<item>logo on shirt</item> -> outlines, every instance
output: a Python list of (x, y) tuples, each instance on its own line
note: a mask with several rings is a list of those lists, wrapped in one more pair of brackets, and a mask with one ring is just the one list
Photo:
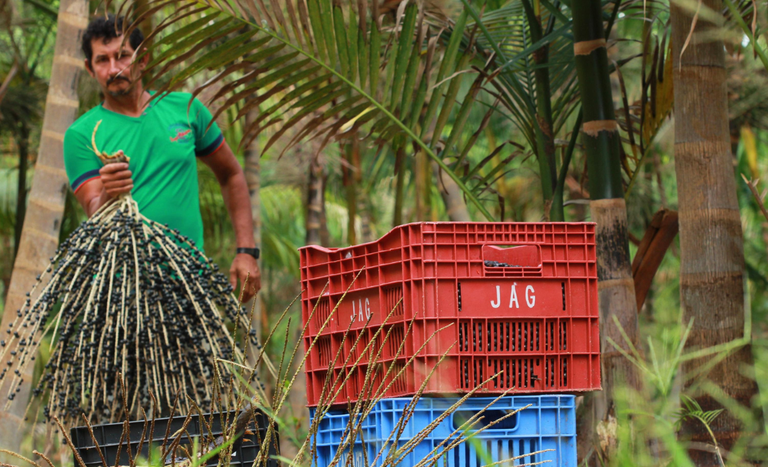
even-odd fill
[(175, 143), (184, 143), (188, 142), (192, 140), (192, 130), (188, 126), (181, 124), (173, 124), (168, 127), (170, 134), (170, 142)]

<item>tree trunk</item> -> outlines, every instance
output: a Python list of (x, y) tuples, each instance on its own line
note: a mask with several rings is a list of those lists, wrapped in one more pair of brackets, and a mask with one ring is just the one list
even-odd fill
[(401, 146), (396, 151), (395, 167), (396, 175), (395, 198), (395, 202), (393, 218), (393, 227), (403, 224), (403, 209), (405, 193), (405, 162), (406, 157), (405, 148)]
[[(625, 351), (631, 346), (637, 347), (638, 339), (637, 309), (628, 248), (627, 216), (620, 167), (620, 138), (614, 114), (610, 77), (608, 72), (605, 35), (600, 0), (582, 0), (573, 11), (574, 50), (583, 110), (583, 140), (587, 153), (592, 219), (596, 222), (597, 264), (602, 356), (602, 393), (594, 398), (594, 416), (597, 423), (614, 423), (616, 387), (623, 384), (631, 388), (639, 388), (639, 380), (636, 367), (608, 342), (609, 337)], [(627, 343), (614, 319), (614, 317), (631, 341)], [(602, 440), (604, 445), (614, 446), (616, 439)], [(605, 456), (610, 458), (614, 452), (605, 452)]]
[(322, 228), (324, 221), (324, 191), (325, 187), (324, 178), (324, 170), (320, 161), (315, 158), (310, 162), (307, 201), (307, 211), (305, 223), (306, 228), (305, 241), (306, 245), (324, 245), (323, 239)]
[(346, 195), (348, 217), (347, 228), (347, 244), (352, 245), (357, 244), (357, 237), (355, 227), (357, 215), (358, 199), (357, 192), (361, 180), (359, 142), (356, 135), (343, 147), (346, 164), (342, 165), (343, 183), (345, 187)]
[[(142, 13), (147, 12), (150, 6), (148, 0), (135, 0), (134, 5), (134, 10), (133, 19), (134, 21), (138, 20)], [(144, 35), (145, 38), (149, 36), (153, 30), (153, 18), (151, 15), (144, 18), (138, 26)]]
[(14, 231), (14, 257), (18, 252), (22, 231), (26, 208), (27, 180), (27, 175), (29, 152), (29, 136), (30, 130), (27, 123), (22, 123), (19, 132), (17, 143), (19, 154), (19, 162), (17, 192), (17, 201)]
[(6, 93), (10, 86), (11, 82), (18, 72), (18, 64), (14, 62), (14, 63), (6, 76), (3, 81), (0, 85), (0, 101), (1, 103)]
[(414, 220), (418, 222), (427, 220), (427, 216), (430, 205), (429, 195), (431, 188), (430, 184), (432, 180), (429, 160), (427, 155), (422, 151), (418, 151), (414, 158), (414, 167), (413, 172), (415, 197)]
[[(687, 48), (681, 51), (691, 29), (692, 16), (673, 3), (671, 7), (675, 111), (675, 163), (678, 191), (681, 256), (680, 291), (684, 325), (694, 322), (685, 349), (691, 351), (744, 338), (744, 316), (743, 241), (730, 141), (724, 45), (712, 35), (719, 27), (699, 17)], [(704, 376), (741, 405), (750, 408), (757, 406), (758, 388), (753, 378), (753, 359), (750, 345), (744, 345), (717, 364)], [(729, 412), (724, 412), (710, 425), (721, 448), (731, 451), (743, 428), (738, 418)], [(712, 396), (697, 390), (696, 386), (702, 379), (697, 378), (686, 383), (684, 390), (694, 397), (705, 412), (723, 408)], [(680, 433), (695, 442), (713, 444), (702, 422), (685, 419)], [(697, 449), (690, 453), (695, 464), (700, 466), (718, 465), (717, 455)], [(703, 360), (688, 361), (683, 367), (685, 375), (700, 372)], [(703, 7), (721, 12), (721, 0), (703, 0)], [(761, 409), (754, 409), (756, 420), (762, 420)], [(744, 433), (750, 438), (758, 433)]]
[(442, 174), (436, 163), (434, 163), (433, 168), (439, 189), (445, 206), (446, 212), (450, 220), (454, 222), (471, 222), (472, 220), (469, 214), (462, 192), (458, 186), (449, 176)]
[[(552, 213), (554, 221), (564, 221), (564, 216), (562, 203), (555, 207), (554, 212), (551, 212), (554, 191), (557, 183), (557, 172), (552, 117), (550, 80), (548, 64), (549, 45), (545, 45), (533, 52), (533, 57), (536, 68), (534, 72), (536, 88), (536, 127), (537, 151), (544, 204), (544, 213), (545, 219), (549, 220)], [(531, 33), (531, 42), (535, 43), (542, 39), (543, 33), (539, 11), (534, 11), (534, 7), (538, 10), (538, 2), (533, 6), (527, 2), (523, 2)]]
[[(56, 44), (36, 167), (31, 189), (27, 211), (1, 325), (4, 330), (16, 317), (16, 312), (21, 306), (36, 280), (36, 276), (43, 272), (58, 245), (60, 227), (69, 186), (63, 163), (63, 139), (65, 131), (75, 120), (79, 106), (77, 91), (78, 77), (83, 67), (83, 59), (80, 47), (80, 37), (88, 22), (88, 2), (81, 0), (62, 0), (59, 7)], [(25, 382), (8, 412), (0, 411), (0, 447), (18, 451), (24, 430), (20, 429), (32, 378), (31, 374), (22, 375)], [(11, 379), (7, 379), (0, 391), (3, 402)]]

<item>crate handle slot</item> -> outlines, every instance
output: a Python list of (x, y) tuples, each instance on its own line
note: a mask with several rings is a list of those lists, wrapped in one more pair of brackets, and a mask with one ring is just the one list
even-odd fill
[(453, 429), (456, 430), (473, 417), (477, 415), (480, 420), (476, 422), (470, 432), (477, 431), (497, 421), (494, 425), (483, 431), (486, 432), (496, 430), (516, 430), (518, 426), (518, 418), (519, 412), (512, 415), (500, 421), (498, 421), (509, 414), (513, 410), (473, 410), (471, 411), (461, 410), (454, 412), (452, 417), (453, 423)]
[(541, 267), (541, 258), (540, 247), (536, 245), (502, 246), (483, 245), (482, 254), (486, 267), (513, 268), (520, 268)]

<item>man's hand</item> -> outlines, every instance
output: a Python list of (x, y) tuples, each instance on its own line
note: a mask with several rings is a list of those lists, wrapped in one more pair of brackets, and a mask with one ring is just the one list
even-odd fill
[(261, 288), (260, 272), (258, 265), (257, 260), (248, 254), (242, 253), (236, 255), (230, 268), (230, 284), (236, 289), (239, 280), (241, 287), (246, 284), (245, 288), (242, 292), (242, 303), (248, 302)]
[(133, 187), (132, 173), (129, 169), (127, 163), (113, 163), (104, 165), (99, 172), (103, 188), (108, 198), (114, 198), (125, 193), (130, 193)]

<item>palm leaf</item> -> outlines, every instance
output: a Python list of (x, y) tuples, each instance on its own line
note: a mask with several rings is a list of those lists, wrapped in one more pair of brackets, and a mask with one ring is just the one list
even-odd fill
[[(535, 129), (537, 125), (534, 83), (536, 66), (533, 62), (533, 53), (545, 46), (549, 46), (549, 56), (546, 66), (550, 71), (550, 94), (559, 96), (553, 103), (552, 108), (555, 134), (560, 131), (567, 118), (578, 105), (577, 84), (575, 78), (572, 37), (570, 33), (571, 20), (556, 7), (548, 2), (541, 14), (541, 24), (553, 23), (553, 29), (534, 42), (530, 23), (526, 17), (524, 0), (512, 0), (505, 6), (482, 16), (472, 9), (472, 24), (479, 24), (481, 32), (478, 43), (486, 52), (486, 56), (495, 53), (488, 72), (493, 78), (490, 90), (499, 100), (503, 110), (519, 130), (535, 154), (537, 145)], [(466, 7), (470, 8), (469, 3), (463, 0)]]
[[(215, 95), (221, 102), (218, 114), (249, 96), (248, 103), (240, 107), (238, 118), (257, 107), (261, 114), (245, 127), (241, 143), (244, 147), (266, 130), (273, 130), (264, 150), (269, 149), (291, 130), (294, 136), (284, 148), (321, 136), (326, 143), (362, 129), (385, 143), (402, 145), (409, 141), (429, 155), (462, 189), (468, 198), (487, 218), (491, 216), (472, 192), (442, 160), (454, 151), (458, 156), (464, 149), (446, 147), (439, 157), (435, 150), (458, 96), (463, 76), (454, 74), (469, 67), (471, 50), (456, 59), (466, 20), (466, 13), (454, 24), (447, 48), (437, 51), (436, 29), (428, 26), (424, 12), (415, 2), (404, 2), (398, 10), (394, 24), (384, 24), (374, 8), (369, 12), (359, 1), (327, 0), (269, 0), (213, 0), (205, 3), (192, 0), (170, 0), (176, 12), (161, 23), (165, 33), (152, 33), (155, 38), (148, 47), (154, 58), (147, 67), (151, 84), (166, 80), (156, 95), (180, 88), (193, 76), (214, 71), (214, 76), (196, 88), (195, 95), (203, 88), (218, 84), (222, 89)], [(465, 119), (476, 92), (464, 99), (458, 119)], [(451, 126), (450, 146), (459, 141), (460, 131)], [(441, 62), (434, 58), (439, 52), (445, 52)], [(437, 74), (430, 69), (440, 62)], [(453, 76), (448, 83), (441, 83), (447, 76)], [(383, 72), (387, 81), (379, 79)]]

